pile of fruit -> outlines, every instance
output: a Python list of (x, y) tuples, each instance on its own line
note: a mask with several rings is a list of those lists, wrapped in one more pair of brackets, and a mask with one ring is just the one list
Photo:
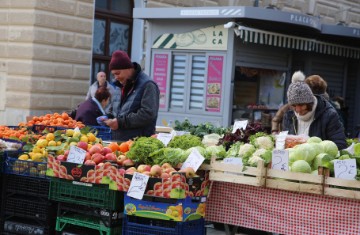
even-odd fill
[(85, 125), (81, 122), (79, 122), (73, 119), (65, 112), (61, 113), (63, 114), (56, 113), (43, 115), (44, 116), (33, 116), (32, 119), (25, 123), (19, 123), (19, 126), (31, 126), (36, 125), (51, 126), (55, 126), (67, 128), (74, 128), (78, 127), (79, 128), (83, 128)]

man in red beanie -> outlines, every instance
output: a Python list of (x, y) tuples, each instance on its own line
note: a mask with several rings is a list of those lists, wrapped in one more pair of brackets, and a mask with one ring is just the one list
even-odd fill
[(105, 120), (104, 123), (112, 129), (112, 140), (125, 141), (140, 136), (150, 136), (154, 134), (159, 107), (159, 89), (156, 83), (146, 74), (142, 70), (139, 64), (131, 61), (126, 52), (118, 50), (113, 52), (109, 67), (109, 69), (117, 81), (115, 83), (116, 86), (120, 87), (121, 93), (118, 99), (114, 99), (113, 104), (114, 110), (116, 110), (116, 114), (114, 119)]

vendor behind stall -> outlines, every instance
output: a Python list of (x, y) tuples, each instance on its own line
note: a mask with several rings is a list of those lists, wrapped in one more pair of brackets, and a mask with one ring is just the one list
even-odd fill
[(283, 121), (283, 130), (289, 131), (289, 134), (300, 135), (316, 136), (324, 140), (331, 140), (337, 145), (339, 149), (343, 149), (347, 147), (345, 139), (346, 139), (344, 128), (341, 122), (338, 114), (334, 107), (322, 96), (314, 95), (308, 84), (305, 83), (303, 79), (299, 79), (299, 77), (293, 77), (287, 92), (288, 103), (292, 106), (292, 110), (289, 110), (285, 113)]

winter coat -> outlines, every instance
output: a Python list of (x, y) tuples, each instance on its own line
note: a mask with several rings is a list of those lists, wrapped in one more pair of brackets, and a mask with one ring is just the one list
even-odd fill
[[(109, 82), (105, 81), (105, 85), (110, 93), (111, 95), (111, 99), (109, 103), (107, 105), (104, 110), (108, 113), (109, 113), (113, 112), (112, 101), (117, 92), (113, 85), (112, 86)], [(98, 81), (96, 81), (90, 86), (86, 97), (86, 100), (90, 98), (91, 97), (95, 97), (95, 94), (98, 88), (99, 88), (99, 84)]]
[(127, 84), (124, 88), (118, 81), (113, 83), (121, 88), (121, 94), (118, 99), (113, 101), (113, 105), (117, 107), (116, 117), (118, 122), (118, 129), (112, 132), (112, 136), (113, 140), (124, 141), (140, 136), (146, 136), (148, 137), (154, 134), (159, 107), (159, 89), (156, 83), (147, 75), (142, 71), (140, 65), (133, 63), (135, 67), (135, 75), (128, 80)]
[(103, 114), (96, 103), (92, 99), (91, 97), (79, 105), (76, 111), (75, 121), (80, 121), (86, 125), (98, 126), (98, 124), (96, 118), (103, 115)]
[(278, 132), (282, 131), (282, 123), (284, 114), (290, 109), (290, 105), (288, 104), (286, 104), (281, 107), (280, 108), (275, 115), (272, 120), (272, 127), (271, 131), (274, 132)]
[[(347, 147), (345, 134), (343, 126), (341, 122), (338, 114), (334, 107), (324, 98), (320, 96), (315, 95), (318, 101), (314, 116), (314, 119), (309, 128), (309, 137), (316, 136), (324, 140), (329, 140), (334, 142), (338, 146), (339, 150), (343, 149)], [(290, 110), (285, 113), (283, 120), (283, 131), (289, 131), (289, 134), (297, 135), (297, 119), (293, 110)]]

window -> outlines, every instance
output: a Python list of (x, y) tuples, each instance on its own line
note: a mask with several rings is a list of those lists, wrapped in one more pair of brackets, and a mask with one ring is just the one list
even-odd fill
[(204, 99), (205, 87), (206, 58), (205, 54), (185, 54), (175, 53), (172, 58), (172, 64), (171, 69), (172, 73), (170, 85), (170, 98), (169, 111), (179, 111), (192, 112), (196, 111), (201, 112), (205, 110), (204, 103), (205, 105)]
[(93, 49), (92, 72), (91, 83), (95, 82), (97, 72), (102, 71), (106, 72), (108, 81), (110, 78), (110, 72), (108, 71), (108, 67), (113, 51), (120, 49), (126, 51), (130, 57), (131, 40), (132, 28), (131, 28), (133, 21), (132, 17), (133, 1), (129, 0), (95, 0), (95, 12), (93, 44)]

